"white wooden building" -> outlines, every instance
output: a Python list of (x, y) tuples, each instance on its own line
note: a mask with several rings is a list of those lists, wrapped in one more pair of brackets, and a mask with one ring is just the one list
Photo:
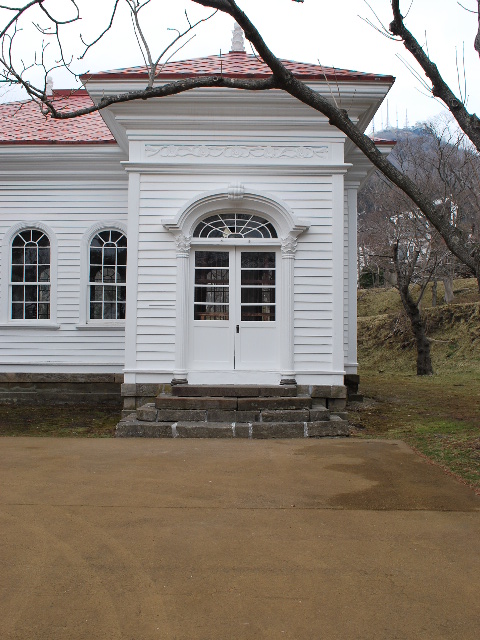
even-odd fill
[[(141, 385), (169, 385), (172, 380), (200, 384), (277, 384), (295, 381), (299, 385), (343, 385), (345, 373), (356, 374), (356, 193), (371, 167), (359, 152), (326, 118), (280, 91), (246, 92), (208, 87), (164, 99), (128, 102), (76, 120), (61, 122), (43, 119), (32, 104), (0, 105), (0, 249), (0, 372), (14, 380), (26, 375), (86, 376), (123, 374), (126, 387), (141, 396)], [(364, 131), (393, 83), (392, 77), (286, 62), (292, 71), (322, 95), (338, 100)], [(235, 50), (229, 54), (166, 64), (158, 83), (201, 74), (263, 78), (270, 71), (253, 56)], [(145, 86), (145, 69), (133, 68), (91, 75), (85, 92), (53, 91), (56, 99), (77, 107), (105, 96)]]

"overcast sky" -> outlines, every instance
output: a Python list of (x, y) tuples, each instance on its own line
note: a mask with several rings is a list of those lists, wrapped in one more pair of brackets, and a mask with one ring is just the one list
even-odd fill
[[(401, 44), (387, 39), (364, 22), (361, 17), (377, 21), (364, 0), (306, 0), (302, 3), (285, 0), (236, 0), (259, 29), (267, 43), (276, 55), (286, 59), (396, 76), (397, 80), (389, 96), (388, 107), (390, 124), (404, 126), (407, 112), (410, 124), (433, 117), (442, 111), (442, 106), (430, 96), (398, 57), (413, 65), (412, 59)], [(463, 50), (465, 55), (468, 103), (470, 110), (479, 112), (480, 87), (477, 79), (480, 61), (473, 47), (477, 24), (476, 16), (460, 7), (457, 0), (413, 0), (406, 22), (421, 44), (427, 43), (429, 52), (453, 90), (458, 94), (457, 57), (463, 92)], [(119, 15), (110, 35), (95, 47), (84, 62), (76, 63), (78, 71), (95, 71), (143, 64), (128, 18), (125, 12)], [(186, 8), (193, 20), (209, 13), (189, 0), (153, 0), (145, 13), (147, 34), (155, 54), (170, 36), (167, 27), (180, 29), (185, 23), (184, 12)], [(233, 23), (230, 17), (219, 14), (198, 29), (196, 37), (173, 59), (185, 59), (230, 51)], [(85, 39), (94, 37), (108, 21), (108, 9), (114, 3), (110, 0), (80, 0), (83, 17), (80, 30)], [(391, 19), (390, 0), (368, 0), (371, 6), (386, 26)], [(28, 57), (32, 51), (33, 33), (26, 30), (18, 44), (23, 56)], [(57, 70), (53, 74), (55, 88), (73, 87), (72, 79), (64, 72)], [(68, 43), (74, 56), (81, 48), (77, 39), (79, 28), (71, 29)], [(376, 130), (387, 121), (387, 105), (376, 118)], [(464, 6), (475, 9), (477, 0), (463, 0)], [(404, 0), (404, 13), (412, 0)], [(60, 0), (51, 0), (52, 6)]]

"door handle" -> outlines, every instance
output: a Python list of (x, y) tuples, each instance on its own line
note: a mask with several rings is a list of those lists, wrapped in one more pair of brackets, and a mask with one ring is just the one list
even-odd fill
[(239, 326), (237, 323), (236, 328), (236, 332), (238, 335), (239, 331)]

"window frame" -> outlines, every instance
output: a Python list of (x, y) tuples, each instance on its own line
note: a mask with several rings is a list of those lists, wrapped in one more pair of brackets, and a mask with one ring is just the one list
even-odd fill
[(95, 236), (104, 231), (115, 231), (124, 235), (127, 240), (127, 263), (128, 261), (128, 238), (126, 225), (118, 221), (101, 221), (90, 228), (84, 235), (82, 240), (81, 263), (80, 275), (81, 299), (79, 323), (76, 328), (81, 330), (124, 329), (125, 325), (125, 320), (99, 319), (90, 319), (90, 249), (91, 243)]
[[(2, 327), (23, 328), (39, 327), (54, 329), (58, 329), (57, 318), (57, 272), (58, 251), (56, 235), (52, 229), (43, 222), (35, 221), (26, 221), (17, 224), (9, 229), (4, 237), (2, 245), (2, 264), (0, 290), (0, 323)], [(15, 283), (11, 280), (12, 264), (12, 245), (16, 235), (29, 230), (35, 230), (46, 235), (50, 244), (50, 319), (12, 319), (12, 287)]]

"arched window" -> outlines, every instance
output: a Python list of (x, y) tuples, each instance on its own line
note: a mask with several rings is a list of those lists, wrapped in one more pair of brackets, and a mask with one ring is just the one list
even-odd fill
[(126, 276), (127, 254), (127, 237), (118, 230), (108, 229), (95, 234), (90, 244), (89, 255), (89, 319), (94, 320), (125, 320), (126, 302)]
[(227, 238), (231, 239), (238, 238), (278, 238), (277, 233), (273, 225), (266, 219), (257, 215), (237, 213), (228, 213), (226, 214), (216, 214), (208, 217), (201, 221), (196, 227), (194, 231), (193, 236), (197, 238)]
[(50, 242), (48, 236), (43, 232), (36, 229), (28, 229), (20, 232), (13, 238), (11, 250), (11, 318), (15, 320), (50, 320), (50, 304), (51, 296), (50, 273)]

